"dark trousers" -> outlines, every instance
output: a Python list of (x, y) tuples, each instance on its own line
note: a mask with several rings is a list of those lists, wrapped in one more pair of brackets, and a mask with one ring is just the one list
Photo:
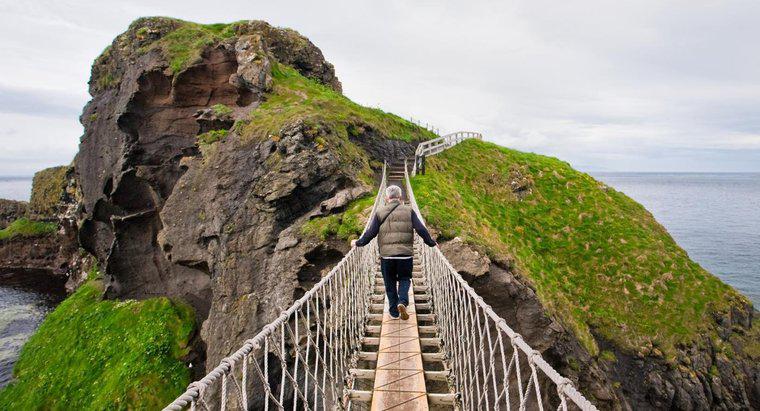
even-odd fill
[(391, 259), (381, 258), (381, 270), (384, 280), (386, 293), (389, 304), (389, 311), (392, 316), (397, 317), (399, 316), (397, 305), (400, 304), (408, 305), (408, 294), (411, 283), (413, 263), (412, 257), (403, 259)]

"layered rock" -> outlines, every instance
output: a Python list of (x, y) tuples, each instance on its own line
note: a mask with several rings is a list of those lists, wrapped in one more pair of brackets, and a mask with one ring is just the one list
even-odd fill
[[(97, 257), (105, 275), (107, 298), (144, 298), (161, 295), (179, 297), (189, 302), (196, 310), (208, 367), (214, 366), (317, 281), (322, 272), (341, 258), (347, 247), (304, 237), (300, 227), (312, 215), (337, 211), (351, 199), (370, 190), (368, 182), (356, 170), (366, 166), (375, 153), (413, 153), (413, 143), (387, 142), (388, 136), (360, 124), (348, 136), (362, 148), (347, 140), (335, 140), (340, 131), (330, 124), (318, 124), (296, 116), (271, 134), (252, 136), (241, 131), (272, 90), (274, 66), (286, 65), (338, 92), (342, 89), (332, 67), (313, 44), (293, 30), (274, 28), (261, 21), (241, 22), (226, 27), (223, 35), (216, 35), (206, 27), (162, 17), (136, 20), (95, 63), (89, 88), (93, 97), (81, 117), (86, 130), (74, 165), (82, 194), (79, 238), (82, 247)], [(197, 51), (197, 57), (179, 63), (164, 46), (181, 30), (199, 30), (195, 35), (212, 37)]]

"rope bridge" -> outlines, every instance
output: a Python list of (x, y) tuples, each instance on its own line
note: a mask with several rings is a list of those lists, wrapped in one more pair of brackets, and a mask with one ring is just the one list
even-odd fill
[[(388, 321), (382, 298), (382, 279), (379, 275), (379, 254), (376, 239), (363, 248), (353, 247), (340, 262), (307, 293), (199, 381), (192, 382), (185, 392), (164, 410), (200, 409), (285, 410), (370, 409), (374, 410), (463, 409), (467, 410), (596, 409), (572, 384), (555, 370), (493, 311), (456, 271), (438, 249), (426, 247), (416, 236), (414, 285), (410, 291), (410, 323), (399, 326), (401, 320)], [(383, 367), (383, 355), (401, 355), (385, 349), (399, 346), (390, 338), (401, 329), (411, 330), (414, 339), (411, 350), (393, 360), (397, 369), (414, 369), (418, 379), (415, 388), (423, 393), (389, 406), (389, 395), (415, 391), (402, 385), (394, 394), (378, 388), (407, 378), (381, 382), (377, 379), (392, 379)], [(384, 201), (386, 166), (368, 224)], [(404, 180), (408, 200), (421, 218), (405, 166)], [(428, 365), (434, 362), (438, 368), (428, 372)], [(436, 386), (443, 389), (443, 393), (432, 393)], [(419, 326), (417, 319), (433, 324)], [(431, 332), (434, 337), (420, 337)]]

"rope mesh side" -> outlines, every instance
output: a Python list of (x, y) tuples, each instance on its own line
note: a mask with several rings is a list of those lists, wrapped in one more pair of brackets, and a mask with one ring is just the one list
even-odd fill
[[(353, 247), (340, 262), (309, 291), (271, 323), (263, 327), (261, 331), (200, 380), (192, 383), (185, 392), (163, 410), (202, 409), (268, 409), (319, 410), (350, 407), (350, 402), (344, 388), (354, 385), (348, 369), (355, 365), (364, 334), (365, 319), (369, 313), (370, 297), (375, 284), (375, 269), (379, 256), (377, 243), (374, 239), (369, 245), (361, 248)], [(384, 202), (386, 171), (384, 165), (380, 187), (366, 229), (379, 206)]]
[[(456, 271), (438, 248), (425, 247), (418, 235), (414, 237), (421, 252), (422, 270), (429, 285), (437, 325), (454, 379), (454, 384), (460, 395), (460, 407), (465, 410), (516, 410), (535, 409), (542, 410), (552, 408), (565, 410), (572, 407), (583, 410), (597, 410), (574, 386), (571, 381), (563, 377), (543, 359), (540, 353), (529, 346), (520, 335), (511, 329)], [(405, 173), (407, 195), (413, 208), (422, 219), (409, 179), (409, 174)]]

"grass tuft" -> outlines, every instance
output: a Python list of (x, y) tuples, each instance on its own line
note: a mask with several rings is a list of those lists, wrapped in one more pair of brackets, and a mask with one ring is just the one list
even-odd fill
[(97, 281), (90, 281), (81, 287), (50, 314), (24, 347), (14, 370), (15, 380), (0, 392), (0, 409), (80, 409), (95, 410), (160, 409), (182, 392), (189, 382), (190, 372), (180, 359), (189, 353), (188, 343), (194, 328), (194, 314), (191, 307), (162, 297), (141, 301), (101, 301), (102, 290)]
[(229, 107), (223, 104), (216, 104), (210, 107), (212, 108), (213, 114), (219, 117), (223, 117), (230, 116), (233, 112), (232, 108)]
[(172, 73), (177, 74), (199, 60), (204, 49), (220, 41), (235, 35), (234, 29), (237, 23), (227, 24), (210, 24), (206, 25), (182, 21), (179, 27), (147, 46), (141, 51), (146, 52), (153, 49), (160, 49), (167, 60)]
[[(702, 332), (711, 331), (712, 313), (729, 311), (733, 307), (748, 304), (746, 298), (693, 262), (646, 209), (625, 195), (572, 168), (565, 162), (552, 158), (508, 149), (481, 141), (469, 140), (428, 160), (428, 174), (414, 178), (413, 185), (420, 206), (429, 223), (442, 231), (444, 237), (460, 236), (467, 242), (481, 246), (494, 258), (514, 258), (518, 270), (533, 283), (544, 306), (570, 328), (593, 355), (600, 354), (592, 331), (627, 351), (649, 352), (654, 345), (673, 358), (677, 344), (696, 341)], [(512, 184), (518, 175), (531, 189), (518, 192), (512, 188), (523, 184)]]
[(344, 212), (316, 218), (310, 220), (302, 227), (302, 233), (324, 240), (334, 236), (342, 240), (350, 240), (358, 238), (362, 232), (366, 222), (367, 212), (372, 206), (374, 202), (375, 196), (367, 195), (367, 196), (354, 200), (347, 206)]
[(0, 241), (21, 237), (37, 237), (56, 232), (58, 227), (56, 223), (50, 222), (45, 222), (33, 221), (26, 218), (21, 218), (16, 220), (0, 231)]
[(222, 129), (223, 130), (212, 130), (205, 133), (199, 135), (198, 138), (199, 142), (206, 145), (216, 143), (214, 142), (220, 141), (227, 137), (230, 131)]

